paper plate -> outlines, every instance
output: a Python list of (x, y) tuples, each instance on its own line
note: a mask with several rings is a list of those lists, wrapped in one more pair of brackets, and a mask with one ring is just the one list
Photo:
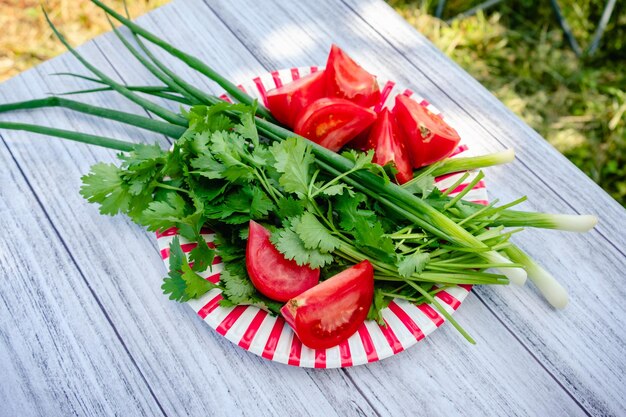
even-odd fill
[[(241, 305), (234, 307), (223, 307), (219, 303), (222, 298), (220, 289), (213, 289), (199, 299), (192, 300), (187, 303), (206, 323), (221, 335), (242, 348), (270, 360), (299, 367), (331, 368), (355, 366), (380, 360), (398, 354), (421, 340), (444, 323), (445, 319), (429, 304), (415, 305), (400, 299), (394, 300), (382, 313), (387, 326), (382, 326), (373, 321), (367, 321), (348, 340), (333, 348), (321, 350), (305, 347), (282, 317), (274, 317), (255, 306)], [(265, 102), (266, 91), (318, 70), (317, 66), (276, 71), (254, 78), (251, 82), (238, 86), (261, 102)], [(392, 107), (396, 94), (404, 94), (412, 97), (434, 113), (441, 116), (439, 111), (422, 98), (407, 89), (398, 87), (393, 81), (379, 81), (385, 105)], [(443, 307), (452, 313), (458, 308), (471, 290), (471, 285), (451, 288), (440, 292), (435, 296)], [(175, 228), (157, 234), (157, 242), (166, 268), (168, 268), (169, 244), (176, 234)], [(466, 200), (486, 204), (487, 198), (484, 181), (480, 181), (465, 197)], [(210, 270), (200, 275), (213, 282), (218, 282), (223, 265), (218, 258)], [(436, 178), (436, 184), (443, 191), (456, 182), (463, 173), (459, 173)], [(448, 195), (453, 196), (463, 190), (476, 174), (474, 173)], [(180, 237), (183, 252), (188, 253), (196, 246)], [(209, 242), (213, 242), (213, 234), (208, 233), (203, 236)], [(455, 152), (455, 156), (468, 149), (462, 145)]]

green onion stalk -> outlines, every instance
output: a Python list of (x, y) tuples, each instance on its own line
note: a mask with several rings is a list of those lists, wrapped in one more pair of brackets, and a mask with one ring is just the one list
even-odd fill
[[(101, 9), (128, 28), (145, 56), (133, 47), (116, 28), (115, 32), (134, 57), (166, 86), (126, 86), (118, 83), (92, 65), (69, 44), (45, 14), (47, 21), (58, 38), (83, 65), (94, 74), (95, 78), (70, 73), (62, 74), (83, 78), (101, 84), (98, 88), (71, 92), (66, 94), (80, 94), (98, 91), (114, 90), (164, 121), (95, 106), (68, 99), (57, 97), (0, 105), (0, 112), (49, 107), (61, 107), (142, 128), (174, 138), (179, 138), (188, 126), (188, 119), (136, 94), (141, 93), (190, 105), (202, 104), (211, 105), (223, 101), (217, 97), (205, 93), (175, 74), (154, 56), (140, 40), (142, 38), (161, 48), (219, 85), (235, 100), (256, 108), (256, 122), (259, 133), (271, 140), (281, 140), (298, 135), (276, 123), (269, 111), (227, 79), (197, 58), (174, 47), (98, 0), (91, 0)], [(542, 292), (555, 288), (554, 284), (548, 285), (547, 273), (518, 248), (509, 245), (502, 248), (509, 258), (504, 256), (473, 234), (487, 227), (507, 226), (516, 227), (538, 227), (581, 232), (591, 229), (597, 222), (596, 216), (576, 216), (515, 211), (508, 208), (512, 203), (503, 207), (485, 206), (464, 202), (459, 204), (460, 196), (434, 202), (416, 196), (405, 186), (398, 186), (369, 171), (354, 171), (344, 177), (344, 181), (438, 238), (457, 248), (475, 252), (490, 265), (495, 265), (511, 282), (523, 284), (528, 272)], [(512, 149), (498, 153), (476, 157), (446, 159), (420, 171), (410, 185), (426, 175), (436, 176), (459, 171), (475, 169), (510, 162), (514, 156)], [(134, 144), (116, 139), (47, 127), (0, 121), (0, 128), (28, 131), (128, 152), (135, 148)], [(349, 172), (355, 165), (352, 161), (309, 140), (319, 168), (338, 175)], [(548, 295), (551, 304), (559, 307), (562, 303), (562, 299)], [(424, 297), (431, 297), (427, 292)]]

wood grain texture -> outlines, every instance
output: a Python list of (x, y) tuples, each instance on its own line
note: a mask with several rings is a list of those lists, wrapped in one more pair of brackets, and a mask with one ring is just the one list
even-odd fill
[[(357, 11), (364, 9), (363, 16), (343, 19), (353, 9), (330, 2), (317, 2), (315, 6), (307, 8), (282, 4), (265, 4), (262, 11), (254, 9), (251, 1), (244, 7), (223, 2), (208, 2), (238, 36), (269, 69), (314, 62), (322, 64), (331, 41), (343, 45), (372, 71), (403, 83), (436, 105), (476, 153), (502, 150), (502, 143), (516, 148), (519, 160), (508, 166), (488, 170), (490, 196), (509, 201), (528, 194), (530, 202), (524, 205), (529, 210), (572, 212), (570, 203), (581, 204), (572, 193), (595, 195), (594, 206), (578, 212), (596, 211), (608, 230), (616, 231), (621, 240), (620, 225), (626, 224), (626, 212), (621, 208), (611, 211), (616, 203), (588, 179), (579, 182), (570, 176), (567, 184), (553, 171), (566, 173), (575, 168), (526, 126), (523, 133), (507, 127), (521, 123), (482, 87), (446, 59), (414, 31), (409, 31), (422, 43), (407, 52), (402, 44), (391, 49), (371, 25), (396, 21), (397, 15), (388, 13), (387, 6), (380, 2), (372, 2), (369, 9), (360, 2)], [(564, 312), (555, 312), (547, 306), (540, 297), (529, 294), (528, 289), (504, 288), (478, 290), (484, 303), (540, 362), (590, 414), (619, 414), (625, 411), (621, 393), (624, 384), (615, 384), (626, 369), (626, 362), (623, 358), (626, 334), (620, 323), (626, 314), (623, 303), (626, 293), (621, 284), (626, 266), (621, 244), (596, 231), (582, 235), (545, 231), (533, 231), (519, 235), (516, 240), (559, 278), (570, 290), (572, 303)], [(293, 36), (292, 20), (313, 22), (315, 29)], [(433, 83), (423, 74), (421, 67), (427, 68), (430, 74), (445, 74), (446, 78)], [(507, 141), (492, 140), (485, 133), (498, 128), (498, 135), (507, 135)], [(483, 114), (493, 111), (501, 117), (486, 124)], [(254, 48), (268, 38), (273, 40), (270, 48)], [(599, 355), (598, 340), (609, 350)], [(416, 68), (415, 61), (404, 57), (419, 57), (420, 68)], [(577, 355), (562, 355), (569, 349), (575, 350)], [(389, 23), (388, 31), (393, 32), (395, 26)], [(458, 95), (471, 98), (464, 101)]]
[(4, 237), (0, 241), (0, 400), (0, 416), (80, 415), (87, 416), (112, 415), (134, 415), (157, 416), (162, 415), (160, 407), (133, 360), (129, 355), (95, 299), (82, 271), (77, 267), (46, 213), (40, 205), (4, 143), (0, 143), (0, 225)]
[[(316, 371), (292, 368), (265, 361), (236, 347), (203, 324), (189, 308), (170, 302), (160, 294), (160, 278), (165, 272), (151, 236), (122, 217), (102, 217), (78, 195), (80, 177), (95, 161), (113, 161), (114, 152), (12, 132), (1, 132), (7, 146), (0, 155), (10, 168), (1, 173), (0, 206), (1, 219), (18, 219), (12, 235), (28, 229), (53, 262), (33, 265), (53, 276), (71, 276), (67, 268), (81, 271), (92, 292), (71, 293), (67, 283), (36, 281), (32, 273), (0, 282), (0, 297), (12, 308), (0, 310), (0, 373), (9, 375), (10, 384), (0, 384), (0, 399), (9, 411), (25, 409), (25, 415), (68, 415), (80, 403), (78, 414), (159, 414), (152, 392), (167, 415), (293, 415), (295, 409), (299, 415), (453, 415), (620, 415), (626, 413), (623, 399), (624, 345), (623, 271), (626, 267), (619, 228), (626, 215), (566, 162), (479, 86), (405, 24), (381, 2), (329, 3), (226, 1), (178, 1), (139, 19), (140, 23), (180, 47), (201, 57), (233, 81), (243, 81), (270, 69), (323, 63), (331, 40), (337, 42), (371, 70), (414, 88), (436, 105), (476, 152), (494, 151), (514, 143), (521, 161), (487, 172), (491, 194), (505, 200), (528, 193), (532, 209), (585, 212), (605, 206), (603, 234), (571, 235), (547, 231), (531, 233), (517, 240), (550, 270), (557, 271), (573, 295), (569, 309), (556, 313), (528, 288), (481, 289), (464, 304), (457, 316), (480, 344), (471, 348), (447, 325), (408, 351), (379, 363), (347, 370)], [(44, 92), (84, 88), (87, 84), (81, 80), (44, 78), (46, 73), (79, 69), (76, 60), (64, 55), (0, 86), (0, 103), (43, 96)], [(150, 142), (168, 143), (161, 137), (59, 110), (17, 113), (3, 119), (33, 122)], [(121, 49), (121, 44), (110, 33), (80, 48), (90, 59), (126, 83), (143, 84), (153, 79)], [(56, 329), (46, 318), (50, 309), (26, 296), (8, 298), (20, 284), (51, 292), (65, 323), (61, 340), (80, 340), (63, 343), (63, 355), (52, 349), (57, 338), (32, 336), (39, 329), (49, 333)], [(3, 276), (15, 275), (36, 255), (26, 239), (17, 240), (0, 239)], [(141, 109), (109, 92), (86, 98), (88, 102), (142, 113)], [(220, 91), (197, 74), (168, 59), (178, 72), (208, 91)], [(572, 203), (569, 189), (557, 197), (549, 186), (560, 188), (565, 183), (585, 197)], [(50, 374), (62, 382), (50, 389), (44, 377), (51, 363), (57, 363)], [(85, 334), (104, 361), (82, 349)], [(53, 255), (65, 248), (72, 254), (67, 267)], [(107, 386), (116, 394), (121, 390), (116, 381), (127, 390), (112, 406)], [(566, 173), (571, 179), (542, 180), (556, 172)], [(504, 142), (501, 126), (517, 126)], [(89, 384), (104, 374), (103, 389)], [(26, 252), (24, 258), (9, 256), (9, 249)], [(69, 402), (59, 392), (73, 392)], [(90, 318), (86, 331), (79, 319)], [(7, 204), (4, 196), (21, 196)], [(38, 200), (45, 209), (43, 214), (36, 210)]]

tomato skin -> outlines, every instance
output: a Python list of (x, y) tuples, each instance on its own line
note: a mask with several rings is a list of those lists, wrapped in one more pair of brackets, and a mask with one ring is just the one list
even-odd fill
[(316, 100), (325, 96), (326, 90), (326, 73), (322, 70), (310, 74), (296, 80), (281, 87), (268, 91), (266, 97), (269, 110), (276, 119), (289, 127), (293, 127), (300, 111)]
[(246, 266), (250, 279), (259, 292), (272, 299), (284, 302), (315, 286), (319, 281), (320, 269), (312, 269), (305, 265), (300, 266), (294, 261), (286, 259), (273, 245), (270, 241), (270, 231), (259, 224), (251, 220), (249, 226), (249, 236), (246, 251)]
[(403, 95), (397, 95), (393, 111), (399, 126), (409, 153), (413, 167), (417, 168), (434, 163), (450, 155), (460, 140), (458, 133), (440, 118), (415, 101)]
[(372, 110), (358, 105), (348, 100), (337, 98), (320, 98), (310, 105), (299, 114), (294, 129), (295, 133), (305, 137), (327, 148), (336, 152), (376, 120), (376, 113)]
[(389, 162), (394, 162), (397, 172), (395, 176), (398, 183), (403, 184), (413, 178), (413, 171), (409, 155), (404, 142), (400, 136), (394, 115), (385, 107), (379, 115), (371, 130), (369, 137), (368, 142), (374, 145), (375, 153), (373, 162), (383, 166)]
[(325, 349), (335, 346), (348, 338), (356, 332), (366, 318), (373, 298), (374, 290), (373, 268), (370, 262), (365, 260), (339, 273), (287, 302), (281, 310), (281, 314), (294, 330), (304, 345), (314, 349)]
[(328, 57), (326, 66), (327, 78), (327, 89), (329, 97), (337, 97), (347, 99), (365, 107), (375, 106), (380, 100), (380, 90), (375, 77), (360, 66), (343, 51), (338, 46), (333, 44)]

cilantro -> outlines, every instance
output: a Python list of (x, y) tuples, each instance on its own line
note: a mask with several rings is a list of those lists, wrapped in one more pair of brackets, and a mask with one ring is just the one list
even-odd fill
[(333, 251), (339, 247), (342, 243), (338, 239), (331, 235), (329, 231), (325, 228), (313, 214), (309, 212), (305, 212), (296, 222), (293, 222), (293, 230), (297, 233), (305, 247), (308, 249), (318, 249), (325, 254)]
[(100, 203), (100, 214), (114, 215), (120, 212), (126, 212), (129, 208), (132, 199), (132, 195), (129, 191), (121, 176), (122, 170), (112, 164), (99, 163), (92, 166), (90, 173), (81, 178), (83, 184), (79, 193), (91, 203)]
[(382, 309), (387, 308), (392, 299), (389, 297), (385, 296), (383, 290), (380, 288), (376, 288), (374, 294), (373, 301), (367, 316), (367, 320), (375, 320), (378, 324), (382, 326), (386, 325), (386, 324), (382, 315)]
[(326, 188), (322, 191), (322, 194), (329, 196), (341, 195), (346, 191), (351, 195), (355, 195), (352, 191), (352, 187), (342, 183), (343, 184), (337, 184), (330, 186)]
[(422, 272), (430, 258), (430, 255), (427, 253), (418, 251), (410, 255), (402, 258), (398, 264), (398, 273), (402, 276), (406, 278), (410, 277), (413, 274)]
[(322, 267), (333, 262), (333, 255), (327, 253), (323, 253), (316, 249), (308, 249), (297, 233), (291, 227), (282, 229), (272, 234), (271, 241), (280, 252), (289, 260), (293, 260), (299, 265), (308, 265), (312, 268)]
[(364, 194), (359, 193), (355, 193), (354, 196), (343, 195), (334, 200), (336, 201), (335, 208), (339, 214), (340, 223), (338, 224), (346, 231), (352, 231), (360, 223), (366, 219), (376, 215), (373, 211), (367, 210), (359, 209), (360, 205), (368, 199)]
[(202, 236), (198, 236), (197, 242), (197, 246), (189, 253), (189, 260), (194, 263), (192, 270), (200, 272), (204, 271), (211, 266), (215, 257), (215, 251), (209, 247), (206, 241)]
[(232, 302), (236, 304), (240, 304), (244, 303), (252, 297), (256, 292), (256, 290), (252, 284), (246, 273), (244, 268), (233, 268), (226, 267), (220, 274), (220, 281), (224, 287), (224, 295)]
[(182, 270), (181, 279), (186, 283), (185, 292), (185, 299), (187, 300), (200, 297), (210, 290), (217, 287), (216, 285), (209, 281), (203, 278), (199, 275), (191, 268), (186, 261), (182, 266)]
[(283, 197), (278, 200), (277, 205), (278, 213), (281, 218), (284, 219), (291, 217), (295, 217), (303, 214), (305, 208), (302, 200), (296, 200), (289, 196)]
[(208, 291), (218, 286), (203, 278), (194, 271), (189, 264), (182, 250), (178, 236), (176, 236), (170, 244), (169, 265), (169, 272), (161, 287), (164, 294), (169, 295), (169, 299), (181, 302), (187, 301), (190, 299), (200, 297)]
[(223, 204), (214, 204), (206, 207), (205, 213), (209, 218), (218, 219), (228, 224), (241, 224), (246, 223), (252, 219), (260, 219), (268, 215), (270, 211), (274, 209), (274, 204), (260, 187), (248, 184), (241, 187), (233, 188), (231, 192), (224, 198)]
[(314, 158), (311, 152), (311, 148), (305, 141), (294, 138), (290, 138), (280, 142), (275, 142), (271, 148), (271, 152), (275, 160), (274, 166), (278, 172), (282, 173), (279, 179), (279, 183), (287, 192), (294, 193), (301, 199), (307, 195), (310, 182), (311, 182), (311, 168)]
[(142, 213), (141, 220), (142, 224), (148, 228), (148, 230), (155, 231), (161, 229), (166, 229), (179, 222), (184, 218), (187, 212), (187, 203), (178, 193), (168, 193), (165, 201), (157, 201), (151, 202), (146, 210)]

